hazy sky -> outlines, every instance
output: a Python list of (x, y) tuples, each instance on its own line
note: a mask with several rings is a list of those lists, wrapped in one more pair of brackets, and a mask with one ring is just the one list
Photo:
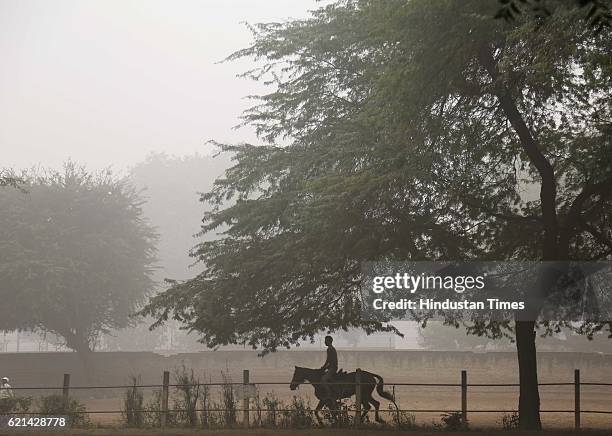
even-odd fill
[(276, 21), (303, 17), (318, 4), (313, 0), (0, 0), (0, 167), (57, 166), (69, 158), (96, 168), (111, 165), (118, 170), (143, 159), (149, 151), (161, 151), (181, 155), (205, 150), (204, 142), (209, 139), (237, 142), (255, 140), (250, 129), (232, 130), (242, 110), (249, 105), (244, 96), (261, 91), (261, 86), (234, 76), (249, 67), (248, 62), (217, 64), (230, 53), (250, 44), (250, 33), (241, 22)]

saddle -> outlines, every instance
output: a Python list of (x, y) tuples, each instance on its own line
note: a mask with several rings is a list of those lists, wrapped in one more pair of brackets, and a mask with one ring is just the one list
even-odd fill
[(342, 368), (338, 370), (332, 379), (332, 381), (339, 381), (346, 376), (347, 376), (348, 373), (344, 370)]

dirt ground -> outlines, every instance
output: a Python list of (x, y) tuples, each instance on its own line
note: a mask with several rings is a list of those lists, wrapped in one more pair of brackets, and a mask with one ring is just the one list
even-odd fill
[[(406, 401), (408, 394), (400, 395), (396, 389), (400, 408), (405, 409), (430, 409), (453, 410), (459, 409), (459, 393), (452, 393), (447, 389), (414, 389), (410, 396), (412, 401)], [(473, 392), (468, 395), (468, 402), (470, 409), (500, 409), (515, 410), (518, 394), (511, 390), (505, 392)], [(542, 392), (542, 410), (573, 410), (573, 392), (564, 392), (560, 389), (553, 391), (549, 390)], [(588, 411), (587, 406), (599, 410), (612, 410), (612, 396), (608, 390), (598, 392), (582, 393), (583, 398), (588, 397), (590, 401), (583, 401), (583, 409)], [(574, 413), (542, 413), (542, 420), (545, 428), (555, 429), (572, 428), (574, 423)], [(607, 429), (612, 431), (612, 415), (582, 413), (581, 417), (582, 427), (589, 429)], [(468, 418), (472, 427), (501, 427), (501, 420), (504, 413), (469, 413)], [(88, 411), (120, 410), (122, 406), (120, 397), (107, 399), (93, 399), (85, 401)], [(429, 425), (440, 422), (440, 412), (413, 412), (417, 423), (423, 425)], [(90, 414), (91, 420), (96, 423), (109, 425), (118, 424), (122, 418), (119, 414)], [(382, 416), (386, 421), (390, 421), (388, 403), (381, 403)], [(314, 407), (317, 402), (309, 395), (300, 395)], [(291, 400), (290, 395), (276, 395), (287, 403)]]
[[(232, 430), (196, 430), (174, 429), (163, 430), (159, 429), (126, 429), (109, 428), (105, 429), (91, 429), (83, 430), (75, 429), (59, 432), (52, 432), (58, 434), (66, 434), (72, 436), (161, 436), (194, 436), (198, 435), (209, 436), (237, 436), (241, 435), (256, 436), (304, 436), (308, 435), (319, 436), (382, 436), (387, 433), (379, 430), (330, 429), (284, 430), (271, 430), (267, 429), (247, 430), (236, 429)], [(434, 432), (412, 431), (394, 431), (393, 436), (429, 436), (439, 434), (453, 436), (473, 436), (475, 432)], [(563, 431), (549, 431), (538, 434), (560, 436), (586, 435), (597, 436), (609, 436), (610, 432), (594, 431), (581, 432)], [(495, 436), (509, 433), (498, 430), (483, 430), (476, 433), (480, 436)], [(512, 436), (524, 436), (533, 435), (533, 432), (511, 432)], [(23, 433), (9, 432), (4, 432), (0, 429), (0, 435), (14, 435)]]

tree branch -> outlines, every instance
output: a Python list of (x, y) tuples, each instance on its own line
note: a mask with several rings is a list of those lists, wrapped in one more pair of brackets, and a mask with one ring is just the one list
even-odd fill
[(608, 178), (595, 184), (587, 184), (583, 189), (576, 197), (572, 203), (565, 218), (564, 226), (569, 232), (577, 224), (580, 219), (580, 214), (584, 209), (583, 207), (585, 202), (591, 197), (595, 195), (602, 195), (606, 193), (612, 192), (612, 177)]
[(521, 144), (531, 163), (536, 167), (541, 179), (540, 197), (545, 236), (543, 251), (544, 259), (553, 260), (561, 254), (563, 258), (565, 253), (558, 253), (558, 223), (556, 209), (556, 185), (554, 169), (540, 149), (539, 145), (526, 124), (514, 101), (505, 85), (499, 82), (500, 76), (496, 62), (489, 47), (485, 46), (481, 49), (479, 59), (481, 63), (495, 84), (495, 93), (500, 102), (501, 107), (519, 138)]

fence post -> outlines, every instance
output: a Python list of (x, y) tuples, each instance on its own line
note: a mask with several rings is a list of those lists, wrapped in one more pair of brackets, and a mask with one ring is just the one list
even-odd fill
[(580, 392), (580, 370), (575, 368), (574, 374), (575, 408), (575, 430), (579, 430), (581, 426), (581, 415)]
[(243, 372), (243, 423), (246, 428), (250, 427), (249, 426), (249, 393), (248, 391), (250, 378), (249, 369), (245, 369)]
[(362, 403), (361, 404), (362, 399), (361, 390), (362, 372), (360, 368), (357, 368), (355, 375), (355, 386), (356, 402), (355, 421), (355, 425), (361, 425), (362, 421), (361, 417), (362, 407), (361, 409)]
[(64, 374), (63, 379), (63, 388), (62, 392), (64, 409), (67, 409), (68, 405), (69, 397), (70, 377), (70, 374)]
[(467, 422), (467, 386), (468, 388), (467, 381), (467, 371), (462, 369), (461, 374), (461, 410), (463, 425), (465, 426)]
[(161, 414), (160, 421), (161, 427), (165, 427), (167, 423), (168, 411), (169, 387), (169, 382), (170, 376), (169, 371), (164, 371), (163, 374), (162, 397), (161, 398)]

